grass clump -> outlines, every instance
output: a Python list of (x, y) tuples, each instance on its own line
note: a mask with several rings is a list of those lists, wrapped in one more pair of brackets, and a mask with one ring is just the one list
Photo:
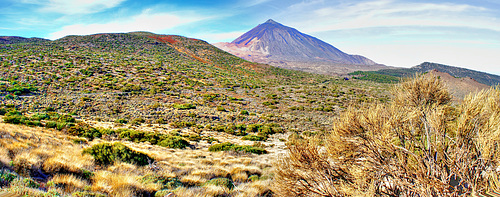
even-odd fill
[(154, 160), (154, 159), (143, 153), (133, 150), (126, 146), (118, 142), (112, 144), (110, 143), (102, 143), (94, 145), (91, 147), (83, 150), (83, 154), (89, 154), (93, 156), (97, 164), (102, 165), (108, 165), (112, 164), (117, 161), (120, 161), (140, 165), (147, 165), (149, 162)]
[(230, 179), (226, 178), (215, 178), (206, 182), (204, 185), (209, 185), (220, 186), (225, 187), (229, 189), (233, 189), (234, 188), (234, 184), (233, 183)]
[(261, 154), (265, 154), (268, 152), (264, 149), (259, 147), (247, 146), (233, 144), (229, 142), (225, 142), (225, 143), (216, 144), (209, 147), (209, 151), (213, 152), (224, 151), (233, 151), (250, 153)]

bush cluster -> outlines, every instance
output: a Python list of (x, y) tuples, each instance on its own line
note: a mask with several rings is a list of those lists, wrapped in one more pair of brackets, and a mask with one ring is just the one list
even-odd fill
[(246, 146), (233, 144), (229, 142), (225, 142), (225, 143), (216, 144), (209, 147), (209, 151), (213, 152), (224, 151), (231, 151), (242, 152), (260, 154), (265, 154), (268, 152), (264, 149), (259, 147), (250, 146)]
[(85, 123), (79, 123), (74, 126), (70, 127), (67, 131), (69, 134), (81, 137), (89, 138), (87, 139), (92, 140), (95, 138), (99, 138), (102, 137), (102, 133), (98, 130)]
[(181, 149), (186, 147), (190, 145), (189, 142), (188, 142), (181, 137), (163, 134), (149, 132), (145, 132), (133, 130), (125, 129), (119, 129), (115, 131), (115, 132), (119, 134), (118, 136), (122, 139), (135, 142), (144, 142), (146, 141), (151, 143), (152, 144), (170, 148), (177, 148)]
[(94, 145), (91, 147), (83, 150), (82, 154), (89, 154), (93, 156), (97, 164), (102, 165), (108, 165), (112, 164), (117, 161), (120, 161), (140, 165), (146, 165), (155, 160), (154, 159), (143, 153), (133, 150), (126, 146), (118, 142), (112, 144), (110, 143), (101, 143)]

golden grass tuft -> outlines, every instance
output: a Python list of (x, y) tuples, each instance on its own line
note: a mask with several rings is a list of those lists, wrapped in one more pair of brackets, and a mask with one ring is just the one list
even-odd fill
[(76, 148), (72, 146), (66, 146), (53, 150), (54, 155), (43, 162), (43, 170), (49, 173), (58, 173), (60, 172), (64, 173), (68, 172), (73, 173), (79, 173), (83, 169), (91, 170), (94, 166), (93, 157), (87, 154), (81, 155), (81, 148)]
[(248, 176), (246, 172), (240, 172), (235, 174), (234, 175), (233, 173), (231, 177), (233, 181), (238, 182), (246, 182), (248, 180)]
[(9, 156), (9, 150), (4, 147), (0, 147), (0, 167), (9, 165), (9, 164), (11, 160)]
[(183, 177), (179, 180), (185, 185), (192, 186), (199, 186), (206, 182), (208, 179), (205, 178), (201, 176), (197, 175), (188, 175)]
[(71, 193), (82, 190), (89, 184), (88, 182), (74, 176), (75, 175), (61, 174), (56, 174), (51, 180), (56, 186), (64, 188), (63, 189), (63, 191), (67, 193)]
[(230, 189), (226, 187), (222, 186), (209, 185), (205, 185), (204, 187), (203, 185), (204, 193), (207, 196), (229, 196), (230, 192)]

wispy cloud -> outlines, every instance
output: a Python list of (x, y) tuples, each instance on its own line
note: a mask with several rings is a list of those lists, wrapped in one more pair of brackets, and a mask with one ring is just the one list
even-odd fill
[(157, 32), (182, 25), (207, 19), (211, 17), (198, 16), (193, 13), (152, 13), (151, 9), (146, 9), (141, 14), (131, 17), (128, 19), (117, 20), (105, 23), (83, 24), (76, 24), (65, 26), (59, 31), (50, 33), (49, 39), (57, 39), (69, 35), (86, 35), (98, 33), (112, 33), (121, 32), (146, 31)]
[[(417, 3), (401, 2), (393, 0), (376, 0), (354, 3), (343, 3), (339, 4), (330, 2), (317, 1), (309, 2), (309, 4), (301, 3), (290, 6), (288, 10), (295, 10), (295, 17), (290, 17), (290, 24), (300, 27), (308, 32), (315, 32), (335, 30), (391, 26), (444, 26), (481, 28), (492, 29), (500, 32), (500, 23), (496, 22), (487, 14), (490, 10), (483, 7), (452, 3)], [(302, 8), (303, 12), (297, 11)], [(321, 20), (321, 23), (316, 22)]]
[(39, 11), (44, 12), (57, 13), (69, 15), (86, 14), (97, 13), (103, 11), (107, 9), (114, 8), (126, 0), (23, 0), (22, 3), (29, 4), (34, 4), (40, 6)]
[(253, 0), (247, 1), (249, 0), (245, 0), (243, 1), (240, 2), (242, 3), (238, 3), (243, 7), (250, 7), (258, 5), (271, 1), (272, 0)]

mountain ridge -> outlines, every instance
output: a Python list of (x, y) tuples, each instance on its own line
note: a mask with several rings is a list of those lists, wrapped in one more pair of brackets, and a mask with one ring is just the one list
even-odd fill
[(32, 43), (41, 42), (50, 41), (50, 40), (42, 38), (32, 37), (33, 38), (28, 38), (17, 36), (0, 36), (0, 44), (9, 44), (26, 43)]
[(441, 64), (437, 63), (428, 62), (424, 62), (420, 64), (409, 68), (385, 69), (380, 69), (382, 70), (375, 71), (375, 73), (393, 76), (398, 77), (410, 77), (416, 73), (423, 73), (428, 72), (432, 70), (439, 70), (437, 71), (448, 73), (453, 76), (458, 78), (469, 77), (475, 80), (480, 83), (485, 84), (489, 86), (494, 86), (500, 84), (500, 76), (484, 72), (458, 67)]

